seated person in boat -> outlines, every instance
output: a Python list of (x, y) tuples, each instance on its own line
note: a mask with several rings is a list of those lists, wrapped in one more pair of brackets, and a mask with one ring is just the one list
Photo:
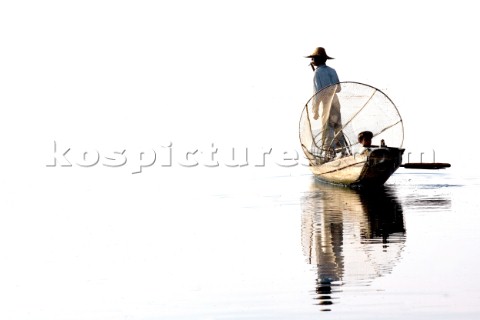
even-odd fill
[(368, 151), (370, 147), (372, 147), (371, 141), (372, 143), (373, 133), (370, 131), (362, 131), (364, 132), (360, 132), (358, 136), (358, 142), (362, 145), (364, 149), (360, 152), (362, 154)]

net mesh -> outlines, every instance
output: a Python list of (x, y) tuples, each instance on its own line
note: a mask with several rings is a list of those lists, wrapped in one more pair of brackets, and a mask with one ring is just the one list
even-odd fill
[(373, 132), (372, 145), (380, 145), (383, 140), (387, 146), (401, 148), (403, 143), (403, 125), (401, 117), (394, 103), (380, 90), (371, 86), (356, 82), (341, 82), (322, 89), (312, 96), (308, 101), (303, 110), (300, 121), (299, 134), (303, 151), (312, 164), (321, 164), (341, 157), (353, 155), (360, 150), (361, 146), (357, 139), (359, 133), (363, 131), (369, 131)]

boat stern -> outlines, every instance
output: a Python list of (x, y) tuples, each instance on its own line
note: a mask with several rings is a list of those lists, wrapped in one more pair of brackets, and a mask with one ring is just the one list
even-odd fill
[(400, 166), (402, 162), (402, 157), (405, 150), (406, 149), (389, 147), (380, 147), (372, 150), (369, 155), (366, 164), (363, 169), (361, 176), (357, 184), (360, 185), (383, 185)]

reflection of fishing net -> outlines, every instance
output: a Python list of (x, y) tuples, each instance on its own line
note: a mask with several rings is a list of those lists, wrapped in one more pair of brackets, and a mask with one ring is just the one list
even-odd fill
[(299, 131), (301, 144), (305, 154), (312, 164), (320, 164), (344, 156), (352, 155), (360, 148), (357, 138), (358, 134), (363, 131), (371, 131), (373, 134), (372, 145), (380, 145), (381, 140), (385, 141), (387, 146), (401, 148), (403, 143), (403, 125), (401, 117), (395, 105), (383, 92), (371, 86), (355, 82), (342, 82), (327, 87), (319, 91), (307, 102), (301, 116)]

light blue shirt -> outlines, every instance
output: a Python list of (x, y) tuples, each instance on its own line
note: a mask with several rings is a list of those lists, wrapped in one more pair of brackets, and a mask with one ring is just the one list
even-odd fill
[[(337, 74), (335, 70), (335, 69), (332, 68), (326, 65), (322, 65), (322, 66), (317, 67), (314, 74), (314, 88), (315, 92), (319, 91), (321, 89), (333, 84), (340, 82)], [(337, 92), (339, 91), (338, 89)]]

